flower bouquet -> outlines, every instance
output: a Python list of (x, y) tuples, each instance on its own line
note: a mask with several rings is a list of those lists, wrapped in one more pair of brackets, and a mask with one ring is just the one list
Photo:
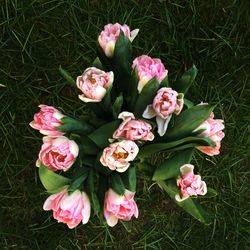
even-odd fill
[(138, 33), (138, 29), (131, 31), (128, 26), (116, 23), (106, 25), (98, 38), (97, 56), (92, 65), (83, 72), (75, 81), (68, 72), (60, 67), (60, 72), (67, 81), (79, 89), (79, 98), (89, 110), (88, 114), (79, 118), (67, 115), (52, 106), (40, 105), (40, 111), (34, 115), (34, 120), (30, 123), (31, 127), (40, 131), (44, 135), (43, 142), (36, 165), (39, 169), (39, 177), (44, 187), (50, 195), (43, 205), (43, 210), (52, 210), (54, 218), (59, 222), (66, 223), (69, 228), (74, 228), (81, 223), (87, 223), (91, 214), (98, 216), (102, 220), (103, 216), (109, 226), (114, 227), (119, 220), (129, 221), (133, 216), (137, 218), (139, 214), (135, 198), (137, 175), (148, 180), (157, 183), (177, 204), (194, 217), (205, 224), (209, 223), (209, 218), (199, 203), (197, 197), (208, 194), (213, 196), (217, 193), (207, 186), (191, 163), (194, 153), (198, 150), (210, 156), (219, 154), (220, 143), (225, 134), (221, 131), (224, 129), (223, 120), (215, 119), (213, 112), (214, 106), (204, 103), (196, 105), (186, 98), (187, 91), (194, 81), (198, 71), (194, 65), (188, 70), (176, 82), (168, 78), (168, 72), (161, 60), (147, 55), (142, 55), (134, 58), (132, 52), (132, 42)]

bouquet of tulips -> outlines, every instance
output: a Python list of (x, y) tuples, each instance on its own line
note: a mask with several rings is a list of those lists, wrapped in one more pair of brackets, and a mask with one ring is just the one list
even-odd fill
[(79, 98), (84, 104), (89, 112), (81, 117), (73, 117), (51, 106), (39, 105), (40, 111), (34, 115), (34, 120), (30, 123), (31, 127), (40, 131), (44, 135), (43, 142), (36, 164), (39, 170), (39, 177), (44, 187), (50, 195), (43, 205), (43, 210), (52, 210), (54, 218), (59, 222), (66, 223), (69, 228), (73, 228), (81, 223), (88, 223), (91, 213), (106, 221), (109, 226), (114, 227), (119, 220), (128, 221), (139, 216), (138, 207), (135, 200), (137, 175), (148, 180), (157, 183), (177, 204), (194, 217), (205, 224), (209, 223), (209, 218), (199, 203), (197, 197), (207, 195), (211, 197), (216, 195), (216, 191), (208, 187), (200, 175), (194, 173), (198, 171), (191, 163), (193, 155), (198, 150), (210, 156), (219, 155), (220, 143), (225, 134), (221, 131), (224, 129), (223, 120), (214, 119), (213, 106), (206, 103), (195, 105), (186, 98), (187, 91), (194, 81), (198, 71), (194, 65), (177, 80), (168, 79), (168, 71), (160, 59), (144, 55), (134, 58), (132, 52), (132, 42), (138, 33), (138, 29), (131, 31), (128, 25), (107, 24), (98, 37), (98, 43), (97, 56), (92, 65), (74, 80), (67, 71), (60, 67), (60, 72), (67, 81), (79, 89)]

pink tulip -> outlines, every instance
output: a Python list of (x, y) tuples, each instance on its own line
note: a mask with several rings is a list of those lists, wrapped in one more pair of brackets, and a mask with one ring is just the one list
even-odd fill
[(168, 72), (163, 64), (160, 59), (156, 58), (152, 58), (146, 55), (142, 55), (134, 59), (132, 67), (133, 69), (136, 68), (138, 73), (139, 78), (138, 89), (139, 93), (141, 92), (143, 88), (149, 80), (156, 76), (157, 80), (160, 82), (167, 76)]
[(210, 156), (217, 155), (220, 153), (221, 141), (224, 137), (225, 135), (223, 131), (222, 131), (224, 128), (224, 121), (220, 119), (214, 119), (214, 113), (212, 112), (207, 120), (198, 127), (195, 131), (197, 131), (201, 129), (205, 129), (206, 130), (197, 136), (200, 137), (207, 137), (211, 139), (211, 140), (215, 142), (215, 147), (207, 146), (198, 146), (197, 149), (206, 154)]
[(127, 221), (131, 220), (132, 216), (134, 216), (138, 219), (138, 210), (137, 205), (134, 200), (134, 195), (135, 193), (128, 190), (125, 191), (124, 195), (119, 195), (115, 193), (112, 189), (110, 189), (106, 192), (105, 196), (104, 205), (104, 216), (106, 220), (108, 225), (112, 227), (116, 225), (117, 224), (119, 219), (125, 221)]
[(67, 194), (69, 193), (65, 190), (58, 193), (52, 195), (48, 197), (43, 206), (43, 209), (47, 211), (52, 209), (54, 219), (58, 220), (58, 222), (61, 222), (67, 224), (67, 225), (70, 229), (74, 228), (81, 222), (85, 225), (88, 221), (90, 217), (91, 208), (90, 207), (90, 202), (88, 197), (87, 194), (78, 190), (75, 191), (71, 194)]
[(139, 149), (137, 145), (132, 141), (128, 140), (124, 140), (122, 141), (110, 144), (109, 146), (104, 149), (101, 157), (100, 160), (103, 166), (107, 166), (109, 169), (118, 171), (119, 172), (125, 172), (130, 165), (130, 162), (134, 160), (137, 155), (139, 151)]
[(118, 23), (114, 23), (116, 24), (108, 24), (104, 26), (104, 30), (101, 32), (98, 38), (98, 41), (100, 46), (103, 50), (106, 56), (108, 57), (112, 57), (114, 52), (115, 46), (115, 44), (120, 34), (121, 29), (122, 30), (125, 36), (132, 42), (137, 35), (139, 31), (139, 29), (136, 29), (132, 31), (130, 31), (130, 28), (126, 25), (121, 25)]
[(62, 125), (61, 119), (65, 116), (60, 112), (60, 111), (55, 108), (51, 106), (43, 105), (39, 105), (40, 111), (34, 115), (34, 119), (30, 124), (31, 127), (40, 131), (41, 134), (45, 135), (56, 136), (64, 134), (58, 130), (57, 129), (58, 126)]
[(43, 140), (44, 144), (43, 144), (39, 154), (39, 158), (36, 165), (39, 167), (41, 163), (50, 169), (54, 171), (58, 170), (62, 170), (65, 171), (69, 169), (77, 158), (79, 151), (78, 145), (72, 140), (70, 140), (67, 138), (63, 136), (57, 137), (48, 137), (48, 136), (43, 138)]
[(136, 120), (133, 114), (129, 112), (123, 111), (125, 112), (120, 113), (118, 117), (118, 118), (123, 120), (123, 121), (113, 135), (113, 138), (117, 139), (121, 138), (130, 140), (134, 141), (137, 140), (152, 141), (154, 138), (154, 134), (151, 132), (152, 128), (150, 124), (145, 121), (141, 120)]
[(182, 201), (186, 199), (190, 196), (204, 195), (207, 193), (207, 189), (205, 181), (201, 181), (201, 176), (199, 175), (194, 175), (193, 171), (194, 167), (193, 165), (189, 164), (184, 164), (180, 169), (181, 175), (182, 176), (177, 179), (177, 185), (180, 189), (182, 198), (178, 193), (175, 197), (178, 202)]
[(183, 107), (183, 102), (184, 104), (183, 98), (183, 94), (179, 94), (175, 91), (170, 88), (162, 87), (164, 88), (159, 89), (155, 97), (154, 96), (153, 104), (149, 105), (148, 105), (143, 114), (143, 118), (150, 119), (156, 116), (156, 120), (158, 128), (158, 132), (160, 136), (164, 135), (167, 129), (170, 120), (173, 113), (177, 115), (180, 113)]
[(106, 94), (109, 87), (112, 85), (114, 78), (113, 72), (106, 72), (94, 67), (89, 67), (91, 68), (87, 68), (84, 72), (83, 75), (77, 77), (77, 81), (76, 83), (77, 87), (81, 90), (83, 94), (79, 95), (79, 97), (82, 101), (87, 102), (101, 102), (103, 98)]

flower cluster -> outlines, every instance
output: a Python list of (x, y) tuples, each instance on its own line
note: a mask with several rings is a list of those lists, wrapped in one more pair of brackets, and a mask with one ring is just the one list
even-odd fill
[[(210, 156), (220, 154), (221, 141), (224, 136), (224, 121), (220, 119), (214, 119), (213, 106), (207, 104), (195, 105), (188, 99), (187, 91), (194, 80), (197, 73), (195, 65), (190, 69), (177, 81), (171, 81), (168, 76), (168, 71), (161, 60), (147, 55), (141, 55), (133, 59), (131, 52), (132, 42), (138, 33), (138, 29), (131, 31), (128, 25), (107, 24), (98, 37), (98, 57), (91, 66), (84, 70), (82, 74), (76, 78), (75, 84), (79, 92), (79, 98), (89, 111), (87, 115), (77, 118), (65, 114), (52, 106), (39, 105), (40, 110), (29, 125), (44, 135), (42, 144), (36, 164), (39, 170), (39, 176), (43, 185), (51, 195), (47, 199), (43, 206), (43, 210), (52, 210), (54, 218), (59, 222), (65, 223), (70, 228), (74, 228), (81, 223), (86, 224), (89, 220), (92, 211), (96, 214), (104, 216), (108, 225), (112, 227), (116, 225), (119, 220), (128, 221), (133, 217), (138, 218), (139, 212), (135, 200), (137, 172), (144, 171), (146, 175), (165, 189), (168, 193), (175, 194), (174, 199), (178, 204), (182, 204), (199, 195), (204, 195), (209, 191), (205, 182), (201, 180), (201, 176), (194, 174), (194, 166), (189, 164), (196, 149)], [(151, 156), (159, 152), (165, 152), (166, 158), (162, 159), (163, 165), (155, 166), (149, 160)], [(188, 203), (183, 208), (194, 216)], [(72, 78), (64, 69), (63, 74), (67, 80)], [(195, 214), (200, 221), (203, 215)]]

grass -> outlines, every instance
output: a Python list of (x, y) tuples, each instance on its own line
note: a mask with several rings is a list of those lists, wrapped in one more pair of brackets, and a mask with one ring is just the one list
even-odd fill
[[(0, 249), (7, 249), (134, 249), (247, 249), (250, 243), (249, 172), (250, 141), (249, 132), (249, 102), (250, 96), (249, 79), (250, 54), (249, 41), (250, 3), (246, 1), (229, 0), (193, 1), (163, 1), (144, 1), (52, 0), (48, 1), (36, 0), (32, 1), (2, 0), (0, 7), (0, 62), (0, 84), (7, 86), (0, 88), (0, 153), (0, 205)], [(179, 209), (157, 186), (142, 181), (137, 194), (140, 216), (125, 228), (121, 223), (112, 229), (100, 224), (97, 218), (93, 218), (87, 225), (80, 226), (73, 230), (68, 230), (65, 225), (58, 224), (52, 219), (51, 214), (42, 210), (42, 205), (46, 195), (38, 178), (35, 162), (41, 143), (41, 137), (28, 126), (40, 103), (48, 104), (63, 108), (70, 115), (83, 115), (84, 107), (77, 97), (77, 92), (65, 83), (58, 71), (60, 64), (74, 76), (78, 75), (94, 60), (97, 35), (107, 22), (128, 23), (133, 28), (140, 28), (140, 34), (135, 40), (136, 54), (148, 53), (152, 56), (161, 58), (169, 71), (170, 77), (174, 77), (194, 63), (199, 70), (196, 82), (189, 92), (189, 98), (196, 103), (203, 101), (218, 104), (215, 112), (217, 117), (222, 117), (225, 121), (226, 126), (221, 155), (213, 158), (198, 154), (194, 162), (208, 184), (219, 192), (218, 196), (210, 199), (202, 197), (202, 202), (213, 217), (212, 225), (204, 226)]]

